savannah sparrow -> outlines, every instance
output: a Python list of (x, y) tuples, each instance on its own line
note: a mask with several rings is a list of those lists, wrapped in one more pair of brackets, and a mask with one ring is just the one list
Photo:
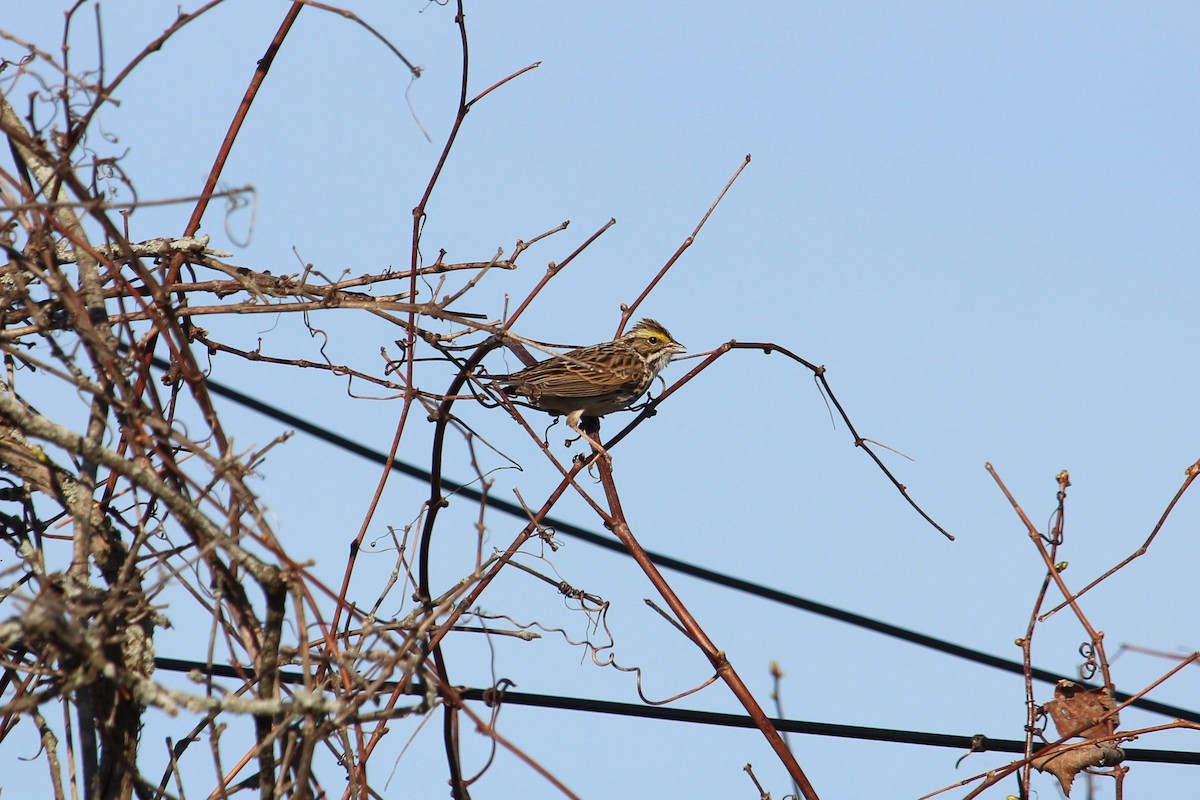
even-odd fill
[(567, 351), (513, 374), (493, 376), (508, 393), (525, 398), (535, 407), (555, 415), (566, 415), (568, 425), (578, 432), (581, 418), (600, 416), (629, 407), (648, 390), (652, 382), (674, 354), (685, 352), (685, 348), (673, 338), (664, 326), (651, 319), (643, 319), (624, 335), (612, 341)]

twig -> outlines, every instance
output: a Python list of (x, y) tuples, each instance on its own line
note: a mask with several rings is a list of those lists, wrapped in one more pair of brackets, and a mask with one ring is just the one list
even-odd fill
[(621, 317), (616, 336), (621, 336), (625, 326), (644, 300), (676, 262), (691, 245), (718, 205), (745, 168), (750, 164), (751, 157), (748, 153), (743, 161), (723, 188), (690, 234), (633, 302), (627, 306), (623, 305)]
[(684, 628), (689, 636), (707, 657), (717, 673), (747, 711), (799, 788), (802, 796), (807, 800), (817, 800), (817, 795), (804, 772), (772, 723), (722, 651), (711, 640), (662, 575), (633, 535), (626, 521), (614, 480), (610, 458), (598, 458), (596, 462), (608, 505), (608, 512), (596, 507), (606, 524), (621, 541)]
[(710, 351), (698, 365), (651, 400), (635, 419), (603, 445), (608, 451), (647, 419), (655, 415), (659, 405), (725, 354), (734, 350), (759, 350), (766, 354), (777, 352), (811, 370), (826, 396), (834, 405), (853, 438), (855, 446), (864, 450), (912, 508), (936, 530), (950, 540), (956, 539), (922, 509), (909, 494), (906, 486), (898, 480), (869, 445), (867, 440), (860, 436), (843, 407), (834, 394), (831, 386), (825, 376), (826, 368), (812, 363), (785, 348), (773, 343), (740, 342), (731, 340)]
[(1141, 546), (1122, 561), (1088, 584), (1082, 589), (1069, 598), (1045, 613), (1038, 620), (1044, 621), (1070, 604), (1072, 600), (1077, 599), (1136, 559), (1145, 554), (1179, 501), (1196, 478), (1200, 473), (1200, 459), (1185, 470), (1186, 476), (1184, 482), (1168, 504), (1155, 526)]

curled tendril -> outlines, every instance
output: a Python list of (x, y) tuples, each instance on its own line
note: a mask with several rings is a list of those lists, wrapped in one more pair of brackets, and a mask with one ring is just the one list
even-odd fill
[(1051, 515), (1048, 521), (1047, 532), (1040, 535), (1040, 537), (1048, 546), (1058, 546), (1062, 544), (1063, 540), (1063, 509), (1060, 505)]
[(1092, 642), (1083, 642), (1079, 648), (1079, 653), (1086, 660), (1077, 668), (1082, 679), (1087, 680), (1091, 679), (1096, 673), (1099, 667), (1094, 646)]
[(1048, 717), (1044, 706), (1037, 706), (1035, 709), (1034, 719), (1033, 723), (1025, 725), (1025, 730), (1040, 739), (1044, 739)]

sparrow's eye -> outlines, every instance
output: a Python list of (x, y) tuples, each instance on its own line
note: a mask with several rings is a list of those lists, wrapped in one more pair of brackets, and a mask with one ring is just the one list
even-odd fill
[(647, 341), (651, 344), (656, 344), (660, 341), (659, 340), (657, 336), (650, 336)]

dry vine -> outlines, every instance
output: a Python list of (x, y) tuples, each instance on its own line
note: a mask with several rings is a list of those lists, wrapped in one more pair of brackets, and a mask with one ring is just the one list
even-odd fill
[[(986, 468), (1012, 506), (1047, 572), (1037, 593), (1024, 635), (1016, 640), (1023, 654), (1026, 718), (1023, 757), (945, 787), (918, 800), (925, 800), (956, 788), (974, 785), (964, 798), (974, 798), (1016, 774), (1018, 798), (1035, 797), (1031, 784), (1034, 769), (1054, 775), (1065, 795), (1069, 795), (1078, 775), (1112, 777), (1116, 799), (1124, 798), (1124, 780), (1131, 767), (1124, 766), (1125, 754), (1121, 746), (1148, 734), (1175, 729), (1200, 730), (1200, 724), (1181, 719), (1148, 728), (1119, 731), (1119, 713), (1192, 664), (1200, 664), (1200, 651), (1178, 657), (1175, 665), (1157, 679), (1118, 702), (1118, 690), (1104, 643), (1104, 633), (1093, 625), (1079, 603), (1080, 596), (1103, 581), (1110, 579), (1146, 550), (1200, 470), (1200, 460), (1187, 468), (1185, 481), (1166, 508), (1143, 546), (1078, 592), (1071, 592), (1062, 575), (1069, 565), (1058, 557), (1066, 539), (1065, 513), (1070, 477), (1064, 469), (1057, 477), (1057, 504), (1047, 531), (1038, 530), (990, 463)], [(1051, 699), (1038, 703), (1034, 687), (1033, 644), (1038, 625), (1060, 608), (1070, 608), (1085, 637), (1078, 650), (1082, 659), (1077, 668), (1082, 683), (1060, 680)], [(1052, 584), (1065, 600), (1049, 612), (1041, 613)], [(1046, 729), (1052, 720), (1058, 737), (1048, 735)], [(987, 752), (984, 741), (973, 752)], [(1098, 685), (1088, 683), (1099, 675)]]
[[(513, 329), (544, 288), (612, 224), (603, 225), (552, 266), (508, 316), (498, 316), (496, 296), (482, 297), (481, 276), (519, 269), (522, 254), (566, 229), (566, 222), (483, 261), (425, 263), (421, 247), (427, 206), (472, 107), (537, 65), (532, 64), (470, 96), (468, 35), (461, 2), (455, 19), (461, 41), (462, 71), (457, 116), (413, 212), (406, 269), (365, 268), (332, 279), (310, 265), (286, 275), (233, 263), (199, 234), (212, 198), (249, 196), (251, 189), (217, 191), (225, 161), (299, 13), (331, 12), (354, 20), (386, 45), (414, 78), (420, 72), (376, 30), (349, 12), (309, 0), (292, 3), (254, 71), (204, 182), (193, 199), (189, 220), (177, 236), (159, 230), (136, 242), (136, 210), (161, 201), (114, 202), (101, 187), (112, 179), (133, 190), (116, 159), (96, 158), (89, 148), (97, 114), (134, 70), (192, 21), (223, 4), (214, 0), (177, 19), (112, 77), (70, 64), (68, 44), (79, 3), (69, 11), (60, 55), (3, 33), (29, 55), (1, 69), (0, 128), (15, 157), (15, 169), (0, 171), (6, 262), (0, 266), (0, 344), (5, 370), (0, 397), (0, 529), (19, 562), (4, 571), (0, 599), (9, 610), (0, 632), (6, 655), (0, 682), (0, 742), (22, 724), (39, 732), (55, 797), (174, 797), (199, 778), (191, 747), (207, 740), (214, 772), (204, 789), (217, 797), (251, 786), (263, 797), (373, 796), (389, 771), (371, 760), (395, 720), (439, 713), (451, 795), (466, 799), (475, 780), (461, 764), (463, 717), (481, 735), (523, 761), (566, 797), (572, 789), (496, 729), (504, 686), (493, 687), (490, 721), (464, 700), (442, 646), (449, 635), (534, 636), (539, 628), (586, 649), (595, 665), (636, 673), (602, 652), (611, 646), (604, 599), (521, 565), (530, 543), (555, 546), (543, 522), (565, 494), (576, 492), (626, 547), (665, 601), (672, 623), (709, 660), (714, 675), (676, 698), (721, 679), (745, 708), (805, 798), (818, 797), (801, 766), (717, 643), (712, 641), (642, 550), (621, 507), (617, 465), (595, 454), (563, 464), (518, 407), (488, 380), (484, 360), (504, 347), (529, 363), (529, 348), (547, 350)], [(205, 378), (217, 354), (325, 374), (390, 395), (399, 402), (389, 457), (351, 542), (339, 585), (329, 586), (276, 535), (258, 494), (247, 481), (282, 440), (239, 452), (224, 428)], [(487, 441), (454, 412), (459, 402), (486, 405), (499, 425), (514, 420), (561, 476), (553, 489), (527, 507), (528, 519), (505, 548), (483, 552), (484, 502), (479, 502), (477, 549), (450, 584), (435, 579), (433, 547), (449, 497), (443, 482), (447, 436), (458, 436), (471, 454), (468, 463), (485, 498), (491, 484), (475, 449)], [(293, 358), (237, 346), (222, 327), (230, 318), (259, 314), (302, 314), (309, 332), (328, 339), (339, 314), (369, 314), (394, 327), (398, 351), (377, 367)], [(356, 594), (354, 580), (395, 460), (418, 423), (433, 425), (427, 497), (406, 528), (387, 532), (397, 554), (392, 579), (371, 598)], [(606, 633), (607, 644), (575, 640), (560, 628), (477, 612), (479, 599), (502, 571), (522, 569), (551, 584)], [(912, 507), (948, 538), (859, 434), (821, 367), (774, 343), (729, 341), (703, 354), (703, 361), (653, 399), (604, 446), (611, 452), (699, 373), (735, 349), (778, 354), (810, 372), (851, 435)], [(173, 619), (195, 618), (199, 611), (209, 624), (206, 652), (195, 651), (191, 690), (163, 677), (166, 660), (155, 658), (155, 632)], [(170, 746), (170, 765), (160, 776), (143, 772), (139, 733), (150, 709), (195, 720)], [(747, 157), (673, 256), (620, 311), (617, 333), (686, 250), (749, 161)], [(401, 619), (380, 619), (392, 593), (414, 594), (416, 603)], [(1101, 638), (1072, 603), (1110, 686)], [(30, 398), (49, 392), (73, 399), (44, 414)], [(250, 746), (222, 743), (222, 731), (251, 725)], [(1030, 695), (1030, 750), (1018, 764), (1026, 791), (1033, 750), (1034, 703)], [(578, 477), (593, 466), (600, 476), (601, 498)], [(45, 712), (58, 704), (66, 734), (61, 741)], [(1051, 569), (1055, 551), (1030, 532)], [(1102, 742), (1116, 741), (1114, 708)], [(31, 99), (24, 116), (17, 110), (22, 91)], [(488, 627), (497, 618), (512, 624), (507, 632)], [(337, 765), (321, 772), (326, 749)]]

